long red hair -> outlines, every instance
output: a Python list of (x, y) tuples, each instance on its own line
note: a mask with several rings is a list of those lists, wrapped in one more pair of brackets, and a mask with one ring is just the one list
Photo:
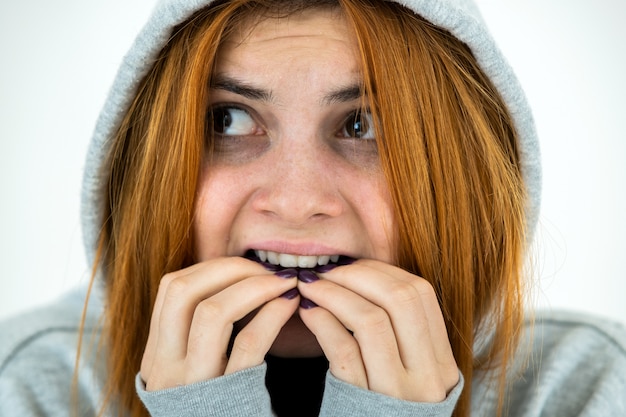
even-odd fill
[[(203, 161), (210, 149), (205, 129), (209, 89), (217, 49), (222, 39), (242, 21), (263, 12), (293, 13), (304, 7), (340, 6), (355, 32), (361, 54), (364, 86), (376, 124), (380, 161), (391, 191), (396, 219), (397, 265), (428, 280), (436, 290), (458, 366), (467, 382), (454, 416), (469, 416), (471, 385), (475, 371), (504, 370), (514, 354), (523, 318), (522, 266), (526, 242), (525, 206), (526, 201), (513, 124), (501, 97), (478, 65), (469, 49), (451, 34), (423, 20), (398, 4), (386, 1), (348, 0), (326, 1), (232, 0), (202, 10), (176, 29), (140, 87), (115, 136), (104, 168), (108, 179), (97, 265), (105, 280), (107, 305), (104, 330), (109, 374), (104, 409), (112, 404), (135, 417), (148, 415), (135, 393), (134, 382), (146, 343), (151, 312), (161, 276), (194, 263), (192, 224), (198, 178)], [(488, 333), (492, 342), (483, 357), (476, 357), (473, 348), (477, 336)], [(505, 372), (496, 372), (503, 388)]]

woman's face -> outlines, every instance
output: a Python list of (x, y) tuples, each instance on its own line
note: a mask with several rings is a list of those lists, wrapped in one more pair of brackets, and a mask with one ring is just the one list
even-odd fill
[(372, 121), (368, 112), (368, 99), (361, 94), (362, 81), (356, 40), (339, 11), (315, 9), (288, 18), (263, 20), (250, 30), (240, 30), (224, 41), (219, 52), (210, 95), (215, 143), (212, 159), (206, 163), (200, 180), (194, 228), (196, 251), (199, 262), (225, 256), (241, 256), (252, 250), (273, 263), (311, 267), (318, 263), (326, 263), (333, 254), (392, 262), (393, 254), (394, 221), (389, 193), (379, 162)]

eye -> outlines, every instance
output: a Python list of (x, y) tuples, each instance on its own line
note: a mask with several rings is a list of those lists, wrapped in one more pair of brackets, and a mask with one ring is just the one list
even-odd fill
[(213, 130), (213, 133), (222, 136), (244, 136), (256, 134), (259, 129), (258, 125), (247, 111), (241, 108), (233, 106), (218, 106), (211, 109), (209, 115)]
[(369, 111), (358, 110), (349, 114), (345, 120), (342, 127), (341, 136), (348, 138), (375, 139), (374, 134), (374, 127), (372, 117)]

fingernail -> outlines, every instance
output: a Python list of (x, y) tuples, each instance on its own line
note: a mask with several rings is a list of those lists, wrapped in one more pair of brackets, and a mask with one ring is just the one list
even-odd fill
[(291, 300), (295, 298), (299, 295), (299, 292), (297, 288), (294, 288), (290, 290), (281, 295), (281, 297), (286, 299)]
[(329, 263), (325, 265), (319, 265), (314, 268), (314, 271), (320, 273), (325, 273), (330, 271), (339, 266), (349, 265), (355, 262), (357, 259), (350, 257), (341, 255), (336, 263)]
[(302, 269), (298, 271), (298, 279), (302, 282), (307, 283), (311, 283), (315, 281), (319, 280), (319, 278), (313, 271), (306, 269)]
[(306, 309), (311, 309), (317, 307), (317, 304), (310, 300), (302, 297), (299, 304), (301, 308)]
[(279, 265), (275, 265), (268, 262), (259, 262), (265, 269), (271, 272), (274, 272), (282, 270), (282, 267)]
[(337, 267), (339, 265), (332, 263), (328, 263), (330, 264), (323, 265), (319, 265), (314, 268), (314, 271), (318, 273), (325, 273), (330, 271)]
[(347, 256), (343, 256), (342, 254), (338, 260), (337, 264), (338, 266), (349, 265), (355, 262), (356, 260), (357, 259)]
[(271, 272), (274, 272), (279, 270), (283, 268), (279, 265), (274, 265), (268, 262), (264, 262), (256, 255), (254, 251), (250, 250), (245, 253), (243, 257), (246, 259), (259, 263), (261, 265), (267, 270)]
[(298, 270), (297, 270), (293, 268), (289, 268), (287, 269), (283, 269), (275, 272), (274, 275), (285, 279), (294, 278), (298, 276)]

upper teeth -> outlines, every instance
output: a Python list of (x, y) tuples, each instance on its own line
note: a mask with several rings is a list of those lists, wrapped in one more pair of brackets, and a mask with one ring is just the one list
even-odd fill
[(256, 256), (260, 258), (262, 262), (268, 262), (274, 265), (279, 265), (288, 268), (298, 267), (305, 268), (312, 268), (318, 265), (325, 265), (329, 263), (329, 261), (338, 262), (339, 255), (306, 256), (302, 255), (284, 254), (271, 251), (259, 250), (254, 250)]

